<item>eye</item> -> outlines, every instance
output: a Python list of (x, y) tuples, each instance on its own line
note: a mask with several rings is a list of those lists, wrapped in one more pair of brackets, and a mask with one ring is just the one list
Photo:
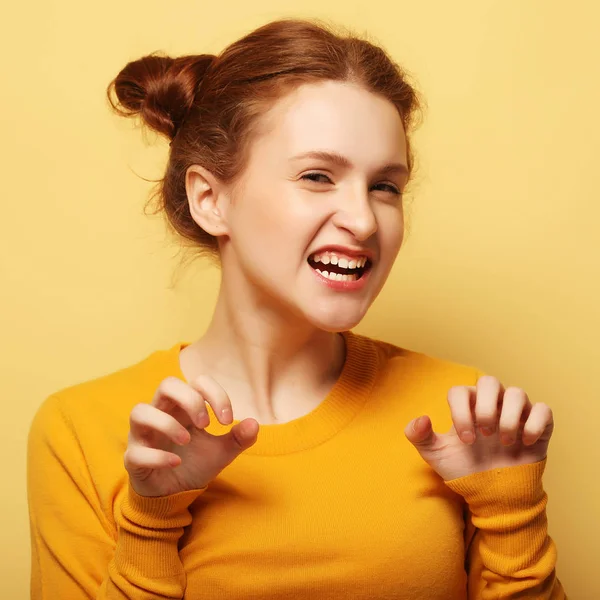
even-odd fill
[(305, 179), (313, 181), (318, 182), (316, 178), (321, 177), (325, 177), (328, 181), (332, 183), (328, 176), (324, 174), (320, 173), (309, 173), (302, 176), (301, 179)]
[[(318, 173), (309, 173), (302, 176), (301, 179), (313, 181), (317, 183), (333, 183), (330, 178), (326, 175), (322, 173)], [(375, 187), (380, 187), (387, 188), (385, 191), (399, 196), (403, 194), (393, 185), (389, 184), (381, 183), (374, 186)], [(328, 181), (318, 181), (318, 177), (323, 177)]]
[(394, 186), (390, 184), (386, 184), (382, 183), (378, 184), (374, 187), (383, 187), (388, 189), (386, 190), (396, 195), (401, 195), (401, 192)]

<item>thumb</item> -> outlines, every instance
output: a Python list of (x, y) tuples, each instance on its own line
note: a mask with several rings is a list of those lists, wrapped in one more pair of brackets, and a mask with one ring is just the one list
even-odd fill
[(429, 417), (425, 415), (411, 421), (405, 428), (404, 432), (408, 440), (420, 451), (431, 447), (435, 442), (436, 436), (433, 430), (431, 421)]
[(240, 454), (252, 446), (257, 440), (257, 436), (259, 429), (259, 423), (254, 419), (248, 418), (233, 426), (229, 432), (223, 436), (223, 441), (227, 450), (229, 460), (232, 461)]

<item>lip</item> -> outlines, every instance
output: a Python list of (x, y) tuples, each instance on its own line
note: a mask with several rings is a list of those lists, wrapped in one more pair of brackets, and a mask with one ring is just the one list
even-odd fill
[(374, 251), (364, 248), (355, 248), (338, 245), (326, 245), (310, 253), (309, 257), (317, 254), (321, 254), (327, 252), (339, 253), (351, 257), (359, 257), (364, 256), (368, 258), (372, 263), (374, 259)]
[(327, 286), (332, 290), (348, 292), (355, 292), (364, 288), (369, 279), (373, 269), (369, 268), (362, 276), (360, 279), (353, 281), (334, 281), (327, 278), (322, 275), (317, 271), (308, 265), (308, 267), (318, 279), (319, 282)]

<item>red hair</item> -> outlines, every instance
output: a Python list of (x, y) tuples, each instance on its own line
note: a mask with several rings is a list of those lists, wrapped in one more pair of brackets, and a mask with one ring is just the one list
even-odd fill
[[(191, 164), (201, 164), (223, 182), (235, 184), (244, 170), (250, 145), (261, 123), (260, 117), (277, 101), (299, 85), (327, 80), (354, 83), (389, 100), (396, 106), (406, 133), (409, 174), (413, 171), (414, 162), (409, 135), (421, 106), (417, 91), (409, 82), (407, 75), (382, 48), (352, 34), (339, 34), (321, 20), (281, 19), (263, 25), (230, 45), (218, 55), (204, 54), (172, 58), (154, 53), (128, 63), (108, 86), (107, 95), (112, 108), (122, 116), (140, 116), (149, 127), (171, 139), (171, 150), (165, 174), (153, 196), (158, 199), (158, 211), (164, 210), (171, 228), (202, 253), (218, 259), (218, 247), (216, 239), (200, 228), (190, 215), (185, 185), (185, 173)], [(118, 103), (113, 102), (110, 93), (114, 90)]]

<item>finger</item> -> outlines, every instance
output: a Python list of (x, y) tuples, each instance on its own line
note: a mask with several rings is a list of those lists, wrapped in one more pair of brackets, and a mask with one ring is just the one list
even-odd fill
[(213, 378), (205, 375), (202, 375), (190, 382), (190, 385), (200, 393), (205, 401), (209, 403), (215, 415), (222, 424), (230, 424), (233, 420), (233, 411), (230, 399), (223, 387)]
[(159, 469), (169, 467), (177, 466), (181, 461), (180, 457), (173, 453), (166, 451), (136, 444), (131, 444), (125, 451), (123, 460), (126, 470), (130, 473), (134, 473), (138, 469)]
[(422, 449), (430, 446), (434, 444), (436, 440), (436, 435), (433, 430), (431, 421), (429, 417), (425, 415), (411, 421), (405, 428), (404, 433), (410, 442), (417, 447)]
[(222, 438), (231, 461), (242, 452), (250, 447), (256, 442), (259, 429), (259, 424), (254, 418), (247, 418), (233, 426), (229, 432), (218, 437)]
[(522, 389), (515, 387), (509, 387), (504, 391), (503, 401), (499, 423), (500, 439), (502, 444), (506, 446), (514, 444), (517, 439), (520, 427), (528, 415), (531, 408), (531, 404), (527, 395)]
[(477, 425), (485, 436), (489, 436), (495, 433), (498, 420), (499, 408), (499, 402), (503, 398), (504, 388), (499, 380), (495, 377), (486, 374), (478, 379), (476, 388), (475, 419)]
[(545, 403), (535, 403), (531, 409), (523, 430), (523, 443), (528, 446), (534, 444), (544, 435), (550, 437), (554, 427), (554, 423), (552, 410)]
[(184, 426), (171, 415), (160, 410), (154, 406), (145, 403), (141, 403), (134, 406), (130, 414), (130, 433), (134, 442), (147, 446), (153, 446), (156, 442), (156, 434), (157, 432), (162, 434), (177, 444), (183, 445), (190, 441), (190, 434)]
[(474, 386), (454, 386), (448, 390), (448, 401), (454, 426), (460, 438), (464, 443), (469, 444), (475, 443), (476, 435), (472, 410), (475, 404), (476, 396), (476, 391)]
[(224, 459), (223, 468), (231, 463), (245, 450), (256, 443), (259, 426), (257, 419), (248, 418), (237, 423), (226, 433), (222, 435), (212, 436), (218, 440), (224, 453)]
[(207, 426), (209, 422), (209, 418), (202, 395), (185, 382), (175, 377), (170, 376), (161, 381), (152, 400), (152, 405), (161, 410), (168, 413), (174, 413), (183, 426), (188, 426), (184, 419), (179, 417), (177, 413), (182, 412), (198, 427), (202, 428)]

